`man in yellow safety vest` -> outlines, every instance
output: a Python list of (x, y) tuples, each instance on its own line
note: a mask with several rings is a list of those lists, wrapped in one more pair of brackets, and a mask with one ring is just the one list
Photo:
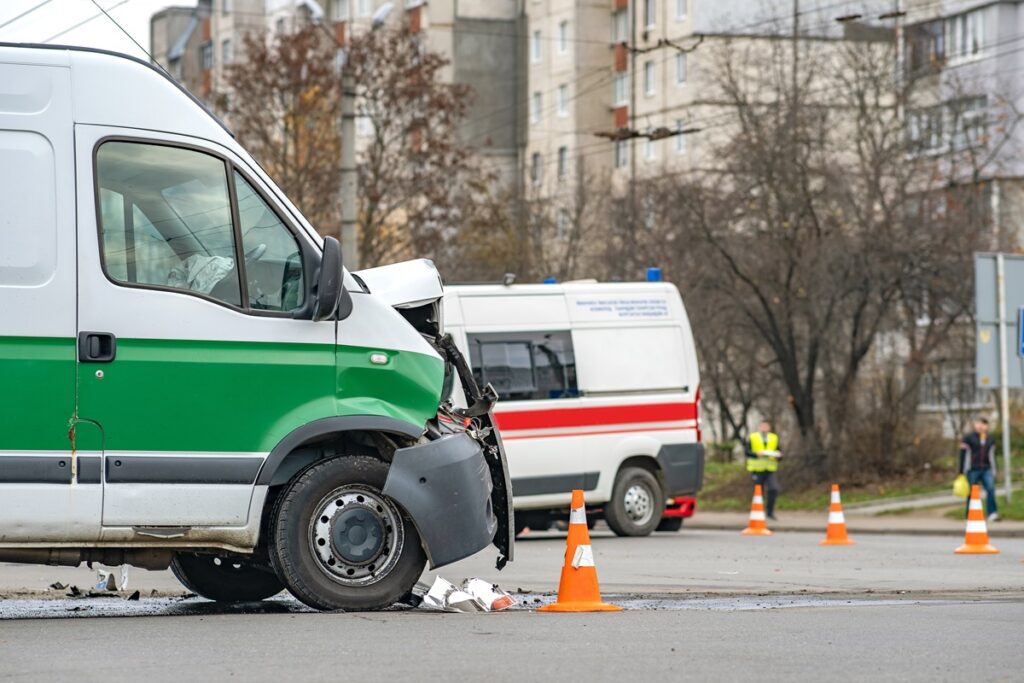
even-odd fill
[(771, 431), (771, 426), (768, 421), (764, 420), (759, 423), (757, 431), (750, 434), (745, 447), (746, 465), (747, 471), (751, 473), (754, 485), (760, 484), (765, 494), (765, 511), (768, 518), (774, 520), (774, 508), (779, 489), (775, 474), (781, 454), (778, 448), (779, 444), (779, 438), (777, 434)]

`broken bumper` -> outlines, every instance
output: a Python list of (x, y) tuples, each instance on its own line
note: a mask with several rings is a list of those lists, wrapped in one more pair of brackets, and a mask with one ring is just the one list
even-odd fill
[[(511, 539), (495, 538), (502, 526), (496, 514), (508, 517), (510, 506), (496, 510), (491, 496), (499, 486), (492, 480), (495, 467), (488, 461), (494, 458), (490, 443), (482, 445), (465, 432), (447, 435), (430, 442), (396, 450), (383, 492), (401, 505), (409, 514), (421, 538), (431, 569), (455, 562), (478, 552), (494, 541), (507, 559), (511, 553)], [(498, 441), (498, 470), (507, 479), (504, 454)]]

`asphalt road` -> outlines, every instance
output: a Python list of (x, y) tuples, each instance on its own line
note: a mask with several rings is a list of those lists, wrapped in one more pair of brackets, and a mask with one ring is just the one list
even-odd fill
[[(142, 600), (127, 603), (123, 597), (61, 599), (62, 591), (39, 592), (56, 579), (85, 586), (93, 575), (86, 569), (0, 566), (0, 619), (0, 679), (108, 681), (114, 676), (157, 681), (193, 678), (269, 680), (332, 680), (371, 677), (449, 680), (527, 680), (556, 677), (579, 681), (641, 679), (683, 674), (697, 680), (1020, 680), (1024, 663), (1020, 633), (1024, 618), (1024, 539), (999, 539), (1000, 556), (954, 556), (958, 538), (864, 535), (854, 547), (818, 547), (818, 534), (780, 533), (770, 538), (745, 538), (734, 532), (685, 531), (646, 539), (619, 539), (600, 532), (593, 534), (598, 570), (605, 596), (627, 608), (616, 614), (550, 615), (529, 610), (555, 590), (565, 541), (556, 534), (532, 535), (517, 546), (517, 561), (500, 574), (494, 571), (491, 551), (440, 571), (449, 580), (475, 575), (498, 581), (506, 589), (525, 591), (515, 611), (482, 615), (442, 614), (410, 609), (358, 614), (315, 614), (284, 596), (258, 606), (226, 608), (193, 598), (180, 599), (181, 590), (164, 572), (132, 572), (130, 589), (140, 588)], [(149, 597), (154, 588), (168, 597)]]

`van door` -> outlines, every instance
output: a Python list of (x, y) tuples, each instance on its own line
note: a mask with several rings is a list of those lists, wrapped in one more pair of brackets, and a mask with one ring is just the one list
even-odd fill
[[(0, 543), (83, 541), (94, 540), (99, 532), (101, 494), (98, 453), (85, 448), (76, 452), (71, 438), (75, 409), (75, 262), (74, 167), (69, 69), (56, 61), (53, 65), (0, 64), (0, 378), (0, 508)], [(98, 446), (98, 432), (85, 425), (79, 432)]]
[(105, 436), (103, 526), (108, 527), (212, 526), (233, 527), (257, 524), (266, 487), (253, 486), (268, 452), (293, 428), (334, 411), (335, 323), (301, 319), (309, 298), (306, 287), (319, 249), (309, 236), (294, 225), (242, 162), (218, 147), (182, 137), (79, 125), (77, 131), (79, 194), (79, 317), (78, 338), (80, 414), (101, 424)]

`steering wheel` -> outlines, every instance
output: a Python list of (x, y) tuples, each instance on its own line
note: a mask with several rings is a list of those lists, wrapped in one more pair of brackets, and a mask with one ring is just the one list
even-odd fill
[(244, 258), (246, 263), (253, 263), (261, 259), (267, 249), (267, 245), (264, 243), (260, 243), (245, 253)]

